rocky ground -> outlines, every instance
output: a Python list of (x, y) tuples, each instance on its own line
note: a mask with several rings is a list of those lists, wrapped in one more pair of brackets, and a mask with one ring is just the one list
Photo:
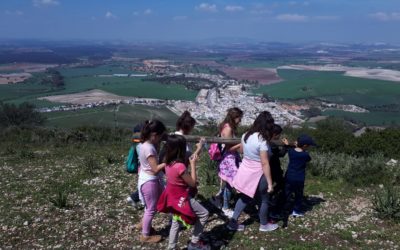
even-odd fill
[[(166, 249), (167, 239), (159, 244), (141, 244), (138, 240), (140, 232), (133, 227), (141, 218), (143, 211), (127, 205), (126, 199), (130, 191), (135, 187), (137, 175), (125, 173), (123, 160), (127, 151), (126, 145), (120, 146), (82, 145), (74, 147), (57, 147), (31, 150), (26, 148), (24, 153), (11, 148), (4, 151), (0, 157), (0, 187), (3, 194), (0, 198), (0, 249), (86, 249), (90, 248), (145, 249)], [(273, 232), (263, 233), (258, 231), (259, 224), (256, 216), (250, 208), (240, 219), (247, 225), (245, 231), (235, 233), (227, 231), (225, 225), (227, 220), (207, 200), (216, 190), (216, 186), (204, 184), (210, 182), (210, 177), (202, 176), (199, 199), (210, 210), (211, 215), (205, 230), (204, 239), (210, 243), (213, 249), (400, 249), (400, 225), (390, 221), (380, 220), (375, 216), (370, 199), (372, 195), (368, 189), (355, 188), (337, 181), (322, 180), (314, 177), (307, 180), (306, 189), (307, 200), (305, 204), (309, 210), (304, 218), (290, 218), (288, 229), (280, 228)], [(166, 238), (168, 234), (168, 215), (158, 214), (153, 221), (154, 228)], [(184, 250), (190, 237), (190, 230), (186, 230), (181, 233), (179, 247)]]

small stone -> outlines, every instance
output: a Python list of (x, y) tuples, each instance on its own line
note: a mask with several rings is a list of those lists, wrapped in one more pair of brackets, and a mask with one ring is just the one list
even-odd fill
[(23, 224), (24, 226), (28, 226), (29, 222), (27, 221), (26, 220)]

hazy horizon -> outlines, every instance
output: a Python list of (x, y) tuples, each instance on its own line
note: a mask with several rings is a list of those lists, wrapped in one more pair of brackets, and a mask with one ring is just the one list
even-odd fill
[(255, 41), (294, 43), (315, 42), (358, 43), (372, 43), (379, 42), (400, 44), (400, 36), (397, 31), (400, 23), (400, 2), (396, 0), (357, 0), (353, 1), (339, 0), (319, 0), (245, 1), (241, 0), (195, 1), (137, 1), (121, 0), (112, 2), (108, 1), (89, 0), (85, 1), (68, 0), (3, 0), (0, 4), (0, 39), (76, 40), (135, 41), (198, 41), (214, 39), (239, 39)]

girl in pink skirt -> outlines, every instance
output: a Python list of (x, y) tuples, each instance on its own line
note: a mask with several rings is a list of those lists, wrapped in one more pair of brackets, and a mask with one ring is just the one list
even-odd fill
[[(219, 164), (219, 170), (218, 175), (221, 180), (221, 189), (219, 193), (216, 198), (220, 200), (223, 199), (223, 205), (222, 210), (227, 217), (231, 218), (234, 212), (230, 209), (229, 202), (231, 198), (232, 186), (232, 181), (237, 171), (240, 161), (241, 161), (239, 153), (240, 148), (240, 144), (235, 145), (225, 144), (222, 148), (222, 159)], [(240, 123), (243, 116), (243, 111), (236, 107), (229, 109), (225, 118), (223, 122), (219, 125), (219, 129), (221, 138), (234, 138), (236, 135), (238, 126)]]

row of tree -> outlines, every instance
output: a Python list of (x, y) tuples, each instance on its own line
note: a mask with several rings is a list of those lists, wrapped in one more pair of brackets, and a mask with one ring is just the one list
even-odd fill
[(45, 117), (40, 113), (35, 110), (35, 105), (28, 103), (23, 103), (19, 105), (11, 104), (0, 102), (0, 127), (19, 126), (34, 126), (43, 125), (45, 121)]

